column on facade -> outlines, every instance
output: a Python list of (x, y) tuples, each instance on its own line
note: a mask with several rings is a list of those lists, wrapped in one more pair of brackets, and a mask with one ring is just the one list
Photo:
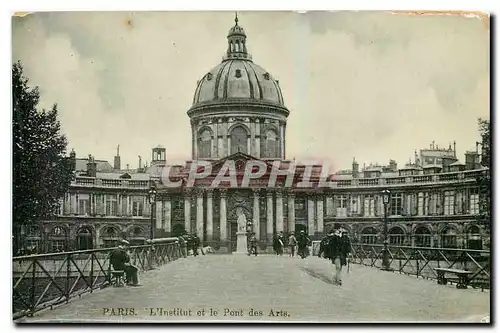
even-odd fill
[(171, 232), (171, 222), (172, 210), (171, 199), (168, 195), (163, 202), (164, 210), (163, 209), (164, 219), (163, 218), (164, 222), (162, 225), (162, 229), (168, 234), (172, 233)]
[(281, 191), (277, 191), (276, 194), (276, 232), (278, 233), (282, 231), (284, 231), (284, 227), (283, 206), (283, 196)]
[[(155, 228), (158, 229), (162, 229), (162, 224), (163, 216), (162, 211), (163, 213), (163, 202), (164, 201), (160, 200), (156, 202), (155, 217), (154, 215), (155, 221)], [(152, 211), (151, 213), (153, 213)]]
[(192, 130), (193, 136), (193, 140), (194, 154), (193, 158), (196, 159), (197, 159), (198, 153), (198, 137), (197, 128), (195, 124), (192, 125), (193, 131)]
[(221, 190), (220, 193), (220, 240), (223, 241), (227, 241), (227, 221), (226, 200), (226, 190)]
[(261, 137), (261, 130), (260, 119), (256, 118), (255, 121), (255, 156), (257, 157), (261, 157), (260, 145)]
[(213, 131), (213, 137), (211, 142), (212, 144), (212, 149), (211, 147), (212, 154), (211, 156), (215, 158), (218, 156), (218, 134), (219, 136), (218, 129), (218, 123), (217, 119), (214, 119), (212, 127)]
[(203, 227), (204, 223), (203, 216), (204, 211), (203, 204), (203, 190), (199, 189), (196, 194), (197, 194), (196, 207), (196, 232), (199, 238), (203, 240)]
[(207, 193), (207, 218), (206, 227), (207, 237), (207, 241), (212, 241), (213, 239), (213, 190), (209, 189)]
[(324, 208), (323, 195), (319, 195), (316, 199), (316, 207), (317, 217), (316, 215), (317, 221), (317, 232), (319, 233), (323, 233), (324, 231)]
[(290, 233), (295, 231), (295, 196), (291, 191), (288, 195), (288, 232)]
[(132, 197), (133, 196), (129, 195), (127, 197), (128, 204), (127, 202), (127, 216), (131, 216), (132, 214)]
[(307, 201), (308, 203), (307, 213), (308, 215), (308, 235), (313, 236), (315, 231), (315, 225), (314, 221), (315, 211), (315, 207), (314, 201), (312, 195), (308, 195)]
[(253, 231), (255, 232), (255, 236), (257, 240), (260, 240), (260, 217), (259, 196), (260, 192), (258, 189), (254, 189), (253, 192)]
[(64, 201), (64, 215), (70, 214), (71, 212), (71, 197), (69, 192), (65, 194)]
[(100, 232), (102, 228), (103, 227), (95, 227), (95, 239), (93, 239), (93, 244), (95, 244), (95, 247), (93, 248), (100, 248), (102, 246), (101, 242), (102, 240), (100, 236)]
[[(117, 216), (121, 216), (122, 214), (122, 196), (121, 194), (117, 194)], [(90, 201), (90, 194), (89, 196), (89, 203)]]
[(273, 193), (269, 191), (266, 193), (267, 199), (267, 206), (266, 204), (267, 211), (266, 228), (267, 240), (271, 242), (273, 238)]
[(187, 192), (186, 191), (184, 198), (184, 212), (185, 228), (186, 232), (191, 233), (191, 193)]
[(253, 156), (255, 156), (256, 149), (255, 146), (255, 133), (256, 135), (255, 128), (255, 123), (254, 118), (251, 118), (250, 121), (250, 149), (249, 154)]
[(76, 193), (72, 193), (74, 194), (69, 194), (70, 196), (70, 213), (74, 215), (76, 214)]

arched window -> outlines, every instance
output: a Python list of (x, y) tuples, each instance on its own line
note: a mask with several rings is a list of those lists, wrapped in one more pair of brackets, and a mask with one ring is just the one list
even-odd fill
[(119, 231), (114, 227), (105, 227), (101, 233), (102, 241), (103, 245), (101, 245), (105, 248), (110, 248), (118, 246), (118, 243), (120, 239)]
[(92, 233), (90, 229), (86, 227), (82, 227), (84, 228), (79, 229), (77, 233), (77, 250), (83, 250), (92, 249), (93, 247), (93, 240)]
[(52, 230), (50, 238), (50, 252), (54, 253), (57, 252), (64, 252), (66, 249), (67, 243), (66, 230), (59, 226), (55, 226)]
[(262, 156), (272, 158), (279, 157), (279, 139), (278, 135), (275, 130), (267, 130), (263, 142), (264, 143), (263, 152)]
[(457, 238), (456, 231), (450, 228), (445, 228), (441, 233), (441, 247), (446, 248), (456, 248), (457, 246)]
[(230, 135), (231, 143), (231, 154), (234, 154), (238, 152), (247, 153), (248, 151), (247, 149), (248, 133), (245, 128), (241, 126), (237, 126), (232, 130)]
[(377, 242), (378, 233), (377, 232), (373, 227), (367, 227), (363, 229), (361, 233), (361, 240), (363, 244), (376, 244)]
[(467, 233), (467, 248), (470, 249), (482, 250), (483, 246), (482, 245), (482, 238), (479, 227), (474, 225), (468, 228)]
[(392, 244), (396, 245), (400, 245), (400, 246), (404, 244), (405, 235), (403, 230), (399, 227), (393, 227), (389, 232), (389, 243)]
[(212, 138), (210, 130), (206, 129), (203, 129), (205, 130), (202, 130), (199, 136), (198, 149), (198, 157), (201, 158), (210, 158), (211, 154)]
[(431, 243), (431, 234), (430, 230), (426, 227), (418, 227), (415, 231), (415, 245), (419, 247), (430, 247)]

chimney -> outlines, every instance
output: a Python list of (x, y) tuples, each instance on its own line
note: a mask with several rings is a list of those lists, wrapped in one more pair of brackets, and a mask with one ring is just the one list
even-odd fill
[(88, 158), (87, 167), (87, 176), (92, 177), (96, 177), (97, 168), (96, 167), (96, 163), (93, 156), (89, 154)]
[(352, 177), (354, 178), (358, 178), (359, 176), (359, 165), (355, 160), (355, 158), (353, 158), (352, 167)]
[(119, 155), (119, 144), (117, 147), (117, 152), (115, 157), (114, 158), (114, 169), (116, 170), (120, 170), (121, 168), (121, 159)]
[(389, 163), (389, 169), (392, 171), (397, 171), (397, 165), (396, 161), (391, 159)]
[(70, 161), (71, 165), (71, 169), (74, 173), (76, 170), (76, 154), (73, 148), (72, 149), (69, 156)]
[(415, 165), (418, 166), (419, 164), (417, 151), (416, 149), (414, 153), (415, 161)]
[(138, 167), (139, 171), (142, 167), (142, 159), (140, 155), (137, 157), (139, 158)]
[(453, 142), (453, 148), (454, 156), (456, 159), (456, 141)]
[(129, 164), (126, 165), (126, 170), (129, 171)]

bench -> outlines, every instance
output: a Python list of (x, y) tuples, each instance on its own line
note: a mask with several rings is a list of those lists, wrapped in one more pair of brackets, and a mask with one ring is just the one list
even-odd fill
[(457, 278), (459, 279), (456, 287), (459, 289), (467, 289), (468, 277), (469, 275), (473, 273), (474, 272), (464, 270), (449, 268), (434, 268), (437, 274), (437, 280), (438, 284), (441, 284), (446, 285), (448, 281), (445, 276), (446, 273), (450, 273), (454, 274), (459, 277)]
[(122, 287), (125, 285), (125, 281), (124, 278), (125, 272), (122, 270), (115, 270), (111, 271), (111, 282), (114, 287)]

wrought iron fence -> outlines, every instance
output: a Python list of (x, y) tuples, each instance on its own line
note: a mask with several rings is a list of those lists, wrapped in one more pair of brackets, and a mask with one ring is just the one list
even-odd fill
[[(390, 268), (396, 272), (431, 279), (437, 279), (437, 274), (434, 268), (450, 268), (466, 270), (472, 272), (468, 278), (467, 285), (475, 288), (490, 289), (491, 281), (491, 260), (489, 251), (465, 249), (445, 248), (413, 247), (388, 245), (388, 249)], [(379, 268), (382, 266), (383, 251), (383, 245), (377, 244), (352, 244), (352, 263)], [(459, 279), (449, 278), (449, 282), (457, 282)]]
[[(111, 273), (110, 255), (115, 248), (100, 249), (15, 257), (13, 259), (13, 319), (32, 315), (37, 311), (63, 303), (67, 303), (72, 298), (110, 285)], [(141, 271), (146, 271), (184, 256), (178, 241), (172, 239), (168, 242), (158, 244), (135, 246), (129, 248), (130, 262)]]

